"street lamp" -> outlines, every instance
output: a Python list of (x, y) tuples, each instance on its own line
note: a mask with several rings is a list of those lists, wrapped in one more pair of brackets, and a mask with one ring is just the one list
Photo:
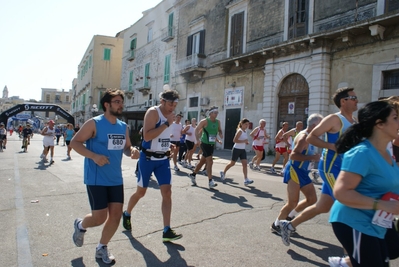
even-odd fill
[(96, 104), (93, 104), (91, 109), (92, 115), (92, 117), (96, 116), (98, 111), (98, 108)]

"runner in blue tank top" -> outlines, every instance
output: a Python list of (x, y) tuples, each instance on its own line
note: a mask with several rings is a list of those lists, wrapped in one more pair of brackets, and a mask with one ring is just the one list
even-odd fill
[[(319, 114), (311, 114), (307, 120), (307, 128), (304, 130), (298, 133), (292, 142), (292, 151), (290, 154), (290, 159), (286, 165), (286, 170), (284, 174), (284, 181), (287, 185), (287, 192), (288, 198), (287, 202), (280, 211), (280, 212), (276, 220), (271, 224), (271, 231), (280, 234), (280, 220), (284, 220), (289, 217), (292, 218), (298, 213), (303, 211), (307, 207), (315, 203), (317, 200), (316, 192), (313, 184), (309, 176), (310, 169), (309, 164), (310, 162), (318, 160), (321, 155), (315, 154), (315, 147), (307, 142), (306, 138), (311, 131), (320, 123), (323, 118), (323, 116)], [(300, 191), (306, 198), (299, 202)]]
[(177, 234), (170, 228), (172, 202), (170, 160), (169, 162), (170, 150), (175, 146), (170, 143), (171, 128), (168, 127), (174, 122), (174, 111), (177, 105), (179, 97), (178, 92), (174, 90), (165, 90), (160, 95), (160, 105), (149, 108), (145, 114), (143, 126), (143, 133), (142, 150), (140, 154), (138, 175), (136, 192), (130, 197), (126, 211), (123, 212), (123, 225), (126, 230), (131, 230), (131, 212), (138, 202), (146, 193), (148, 187), (151, 174), (153, 173), (157, 179), (162, 197), (162, 210), (164, 231), (163, 232), (163, 242), (170, 242), (182, 238), (182, 234)]
[[(357, 109), (358, 100), (353, 88), (344, 87), (336, 90), (333, 98), (334, 104), (341, 110), (337, 113), (331, 114), (324, 118), (312, 132), (310, 132), (306, 140), (311, 144), (315, 146), (323, 149), (322, 156), (319, 165), (319, 173), (323, 180), (323, 184), (322, 193), (318, 201), (314, 204), (308, 207), (300, 214), (291, 221), (280, 221), (281, 233), (283, 243), (288, 246), (290, 243), (289, 237), (298, 225), (320, 214), (329, 212), (335, 200), (332, 191), (333, 186), (341, 167), (342, 156), (336, 153), (335, 143), (340, 135), (345, 131), (348, 126), (356, 122), (352, 115)], [(318, 137), (325, 135), (325, 141)]]
[(139, 158), (139, 153), (138, 149), (131, 146), (128, 130), (125, 123), (117, 119), (122, 114), (124, 102), (124, 92), (118, 89), (108, 89), (100, 101), (104, 111), (104, 114), (88, 120), (74, 136), (69, 145), (78, 153), (85, 157), (84, 162), (84, 179), (91, 208), (91, 213), (86, 215), (83, 219), (77, 218), (74, 223), (74, 229), (73, 240), (76, 246), (81, 247), (84, 241), (84, 235), (87, 228), (95, 227), (104, 224), (101, 238), (97, 247), (95, 257), (101, 259), (104, 263), (109, 264), (113, 262), (115, 258), (107, 249), (107, 245), (110, 240), (117, 230), (122, 213), (123, 208), (124, 194), (121, 162), (123, 154), (135, 159)]

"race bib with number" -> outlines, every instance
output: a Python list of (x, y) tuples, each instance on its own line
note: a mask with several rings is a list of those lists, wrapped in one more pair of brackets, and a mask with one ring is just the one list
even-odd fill
[(169, 150), (170, 146), (170, 138), (158, 138), (157, 143), (155, 149), (155, 151), (165, 151), (165, 152)]
[(124, 149), (126, 142), (125, 135), (121, 134), (108, 134), (108, 150), (120, 150)]
[(212, 143), (216, 142), (216, 135), (209, 135), (209, 139), (208, 137), (209, 142), (214, 142)]
[[(373, 220), (372, 218), (372, 223), (379, 226), (386, 228), (392, 228), (392, 222), (394, 218), (394, 215), (391, 213), (386, 212), (381, 210), (377, 210), (374, 215)], [(399, 195), (395, 194), (391, 192), (388, 192), (381, 198), (382, 200), (397, 201), (399, 200)]]

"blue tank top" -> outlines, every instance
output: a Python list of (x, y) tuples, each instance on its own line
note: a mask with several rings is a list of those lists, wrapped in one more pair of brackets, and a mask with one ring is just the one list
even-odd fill
[[(332, 170), (338, 171), (339, 172), (341, 167), (342, 161), (342, 154), (339, 154), (335, 151), (324, 148), (322, 152), (321, 159), (322, 163), (322, 168), (324, 172), (328, 173), (332, 172)], [(348, 128), (353, 124), (347, 120), (340, 112), (334, 113), (340, 118), (341, 122), (341, 130), (335, 133), (327, 133), (325, 134), (326, 138), (326, 142), (335, 144), (339, 138), (346, 130)]]
[[(304, 171), (308, 171), (310, 161), (299, 161), (291, 160), (291, 165), (300, 169), (303, 169)], [(309, 144), (307, 148), (301, 152), (301, 154), (306, 155), (314, 155), (315, 153), (315, 148), (313, 145)], [(295, 139), (303, 133), (304, 134), (307, 136), (309, 133), (304, 130), (303, 130), (296, 135), (294, 140), (292, 143), (292, 147), (294, 147)]]
[(107, 156), (110, 163), (100, 167), (91, 159), (85, 157), (84, 164), (84, 183), (87, 185), (112, 186), (116, 186), (124, 184), (123, 183), (121, 163), (124, 149), (126, 142), (126, 129), (127, 125), (123, 122), (117, 119), (116, 123), (114, 125), (106, 119), (103, 114), (93, 118), (96, 125), (96, 133), (95, 137), (91, 138), (86, 141), (86, 148), (95, 153), (98, 154)]

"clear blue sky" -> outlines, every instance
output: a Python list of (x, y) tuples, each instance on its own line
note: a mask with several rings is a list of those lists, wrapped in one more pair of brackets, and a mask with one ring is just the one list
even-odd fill
[(117, 0), (111, 1), (97, 0), (0, 0), (0, 49), (1, 53), (0, 66), (0, 97), (2, 97), (3, 88), (7, 85), (9, 92), (9, 96), (18, 96), (26, 100), (31, 99), (41, 100), (41, 88), (71, 89), (72, 80), (77, 76), (77, 68), (93, 36), (100, 35), (115, 36), (117, 32), (129, 27), (142, 17), (142, 12), (157, 5), (162, 0), (147, 0), (143, 1), (131, 0)]

